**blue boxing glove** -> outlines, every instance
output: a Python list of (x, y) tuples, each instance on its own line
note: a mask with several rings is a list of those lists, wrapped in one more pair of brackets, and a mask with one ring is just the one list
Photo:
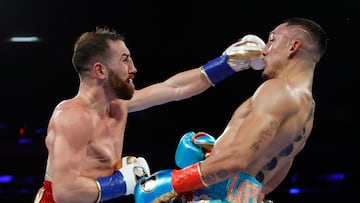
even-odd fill
[(245, 36), (239, 41), (233, 44), (225, 50), (225, 51), (221, 56), (210, 61), (201, 67), (201, 71), (206, 77), (210, 83), (214, 85), (237, 72), (247, 69), (252, 68), (256, 70), (260, 70), (264, 68), (264, 63), (263, 58), (262, 51), (265, 46), (264, 41), (260, 38), (254, 35), (249, 34)]
[(207, 185), (203, 180), (201, 176), (200, 167), (199, 162), (179, 170), (174, 169), (162, 170), (157, 172), (153, 174), (149, 177), (145, 177), (139, 180), (136, 185), (134, 195), (135, 199), (135, 203), (156, 203), (169, 202), (177, 198), (177, 196), (186, 192), (202, 188), (207, 187)]
[(215, 138), (208, 134), (203, 132), (199, 132), (195, 134), (195, 133), (191, 131), (183, 135), (183, 136), (179, 142), (175, 155), (175, 162), (178, 167), (183, 168), (192, 164), (196, 163), (205, 159), (210, 153), (216, 141)]
[(105, 201), (116, 198), (120, 196), (134, 194), (134, 189), (137, 181), (143, 177), (150, 177), (150, 170), (148, 165), (145, 159), (141, 157), (137, 158), (133, 156), (127, 156), (122, 158), (121, 163), (118, 170), (117, 170), (110, 176), (102, 177), (95, 180), (97, 184), (99, 189), (99, 196), (97, 202)]

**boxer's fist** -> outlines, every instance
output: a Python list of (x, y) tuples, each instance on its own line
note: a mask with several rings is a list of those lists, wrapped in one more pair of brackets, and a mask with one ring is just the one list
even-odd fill
[(209, 155), (215, 143), (215, 138), (208, 134), (203, 132), (199, 132), (195, 134), (194, 132), (189, 132), (185, 134), (184, 134), (180, 141), (176, 150), (175, 157), (175, 162), (178, 167), (183, 168), (190, 165), (203, 160)]
[(206, 185), (201, 177), (200, 171), (200, 167), (198, 163), (197, 163), (179, 170), (173, 169), (162, 170), (155, 173), (149, 177), (145, 177), (139, 180), (135, 187), (134, 196), (136, 203), (157, 203), (168, 202), (175, 199), (177, 196), (186, 192), (206, 187)]
[(233, 44), (225, 50), (221, 56), (214, 59), (210, 61), (201, 67), (202, 72), (211, 83), (215, 84), (221, 81), (230, 76), (236, 72), (248, 69), (251, 67), (256, 70), (261, 70), (264, 66), (262, 51), (265, 45), (264, 41), (258, 37), (254, 35), (246, 35), (239, 41)]
[(177, 194), (174, 190), (171, 182), (172, 178), (172, 171), (174, 170), (168, 169), (166, 170), (162, 170), (155, 173), (148, 177), (140, 179), (138, 183), (135, 187), (134, 193), (135, 203), (156, 203), (169, 202), (169, 201), (177, 196)]
[(236, 72), (239, 71), (250, 68), (250, 67), (256, 70), (260, 70), (264, 68), (264, 65), (262, 51), (265, 46), (265, 42), (257, 36), (249, 34), (249, 35), (244, 36), (241, 40), (235, 43), (225, 50), (224, 54), (229, 56), (228, 57), (228, 62), (229, 64)]
[(150, 172), (149, 167), (145, 159), (141, 157), (136, 158), (132, 156), (128, 156), (122, 158), (121, 162), (116, 166), (117, 168), (113, 174), (109, 176), (97, 178), (96, 181), (99, 190), (99, 194), (97, 202), (105, 201), (116, 198), (120, 196), (134, 194), (134, 189), (137, 182), (140, 178), (150, 176)]
[(137, 158), (133, 156), (127, 156), (122, 158), (122, 165), (120, 169), (117, 169), (123, 174), (126, 185), (126, 195), (133, 194), (134, 194), (134, 189), (137, 182), (140, 178), (150, 176), (150, 171), (149, 166), (147, 162), (143, 157), (139, 157)]

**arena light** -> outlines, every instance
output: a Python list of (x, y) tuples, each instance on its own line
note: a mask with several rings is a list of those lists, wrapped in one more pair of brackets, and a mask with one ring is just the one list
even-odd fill
[(18, 141), (19, 144), (28, 144), (32, 143), (32, 139), (30, 138), (20, 138)]
[(318, 176), (319, 181), (320, 180), (323, 180), (331, 182), (343, 182), (345, 179), (345, 173), (328, 173), (330, 174), (325, 174)]
[(317, 188), (316, 187), (314, 188), (299, 188), (296, 187), (288, 189), (287, 193), (291, 195), (298, 195), (302, 193), (317, 193), (325, 189), (323, 188), (319, 188), (321, 187)]
[(41, 41), (40, 37), (36, 36), (13, 36), (8, 39), (9, 42), (14, 43), (30, 43), (39, 42)]
[(303, 191), (299, 188), (290, 188), (288, 191), (289, 194), (298, 194), (302, 192)]
[(0, 176), (0, 183), (9, 183), (13, 181), (14, 177), (13, 175), (5, 174), (1, 175)]

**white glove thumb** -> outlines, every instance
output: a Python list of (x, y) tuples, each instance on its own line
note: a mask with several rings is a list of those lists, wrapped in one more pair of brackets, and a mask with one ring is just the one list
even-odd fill
[(133, 156), (127, 156), (122, 158), (122, 166), (119, 170), (122, 174), (126, 183), (126, 195), (133, 194), (134, 194), (134, 189), (138, 180), (142, 177), (145, 176), (150, 176), (150, 170), (148, 165), (145, 159), (141, 157), (137, 158)]
[(142, 157), (138, 157), (135, 162), (135, 164), (134, 171), (135, 175), (139, 177), (138, 179), (144, 176), (148, 177), (152, 174), (150, 174), (150, 169), (148, 164), (146, 160)]

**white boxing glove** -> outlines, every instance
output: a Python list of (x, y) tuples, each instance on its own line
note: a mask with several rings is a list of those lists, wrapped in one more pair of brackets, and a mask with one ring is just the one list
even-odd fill
[(228, 55), (228, 64), (237, 72), (245, 69), (252, 68), (256, 70), (260, 70), (264, 68), (264, 65), (262, 51), (265, 46), (265, 42), (260, 38), (255, 35), (250, 34), (245, 36), (239, 41), (235, 43), (225, 50), (224, 54)]
[(150, 176), (150, 171), (149, 166), (147, 162), (143, 157), (126, 156), (122, 158), (122, 165), (120, 169), (117, 169), (123, 174), (126, 184), (126, 195), (133, 194), (134, 194), (134, 189), (136, 184), (139, 179), (145, 176), (146, 177)]
[(264, 63), (263, 58), (262, 51), (265, 46), (264, 41), (260, 38), (254, 35), (249, 34), (245, 36), (239, 41), (233, 44), (225, 50), (221, 56), (214, 59), (203, 65), (200, 70), (203, 73), (210, 83), (214, 85), (230, 76), (239, 71), (245, 70), (251, 67), (255, 70), (260, 70), (264, 68)]
[(101, 202), (116, 198), (120, 196), (134, 194), (134, 189), (138, 180), (143, 177), (150, 177), (150, 171), (147, 161), (142, 157), (126, 156), (117, 164), (116, 169), (112, 175), (104, 177), (100, 177), (96, 179), (97, 187), (98, 185), (99, 193), (98, 198), (96, 202)]

